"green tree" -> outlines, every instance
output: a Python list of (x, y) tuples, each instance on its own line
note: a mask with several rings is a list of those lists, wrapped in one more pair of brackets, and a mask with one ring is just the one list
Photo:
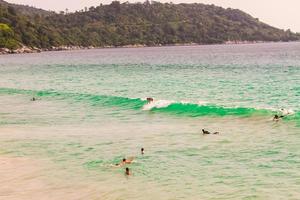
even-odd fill
[(18, 42), (14, 39), (14, 33), (12, 29), (6, 24), (0, 23), (0, 48), (4, 48), (15, 49), (19, 46)]

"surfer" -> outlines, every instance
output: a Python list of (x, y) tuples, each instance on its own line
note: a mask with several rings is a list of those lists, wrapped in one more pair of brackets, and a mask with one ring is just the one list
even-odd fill
[[(203, 135), (205, 135), (212, 134), (211, 132), (207, 131), (203, 129), (202, 128)], [(216, 135), (220, 133), (218, 132), (214, 132), (213, 134), (215, 134)]]
[(285, 109), (281, 108), (283, 109), (280, 109), (281, 112), (283, 116), (286, 116), (292, 114), (292, 111)]
[(153, 98), (149, 97), (146, 99), (149, 105), (151, 103), (155, 100)]
[(273, 118), (273, 121), (277, 121), (276, 122), (280, 120), (281, 118), (285, 118), (284, 117), (283, 115), (280, 116), (276, 114)]

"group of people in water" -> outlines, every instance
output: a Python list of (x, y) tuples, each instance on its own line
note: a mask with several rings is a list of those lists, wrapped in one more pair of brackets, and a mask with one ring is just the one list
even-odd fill
[[(282, 115), (277, 115), (279, 114), (274, 115), (273, 120), (274, 121), (278, 122), (281, 118), (282, 119), (287, 116), (291, 114), (290, 112), (285, 110), (286, 109), (281, 109)], [(214, 134), (219, 134), (219, 132), (214, 132), (212, 133), (203, 129), (202, 130), (203, 135)], [(149, 97), (147, 98), (146, 99), (148, 103), (149, 104), (155, 101), (154, 100), (152, 97)], [(29, 100), (33, 101), (35, 101), (38, 99), (34, 97)]]
[[(281, 110), (283, 114), (281, 115), (277, 115), (277, 114), (273, 117), (273, 121), (277, 121), (276, 122), (290, 114), (292, 113), (288, 112), (285, 112), (284, 108), (283, 110), (282, 108)], [(124, 158), (123, 159), (120, 163), (116, 164), (116, 166), (123, 166), (127, 164), (131, 164), (133, 160), (133, 158), (128, 159)], [(211, 132), (207, 130), (203, 129), (202, 130), (203, 135), (211, 135), (209, 134), (217, 135), (221, 133), (217, 132)], [(130, 169), (127, 166), (125, 169), (125, 175), (129, 176), (131, 173)], [(151, 103), (155, 100), (152, 98), (148, 98), (146, 99), (149, 105)], [(141, 153), (143, 156), (144, 152), (144, 148), (141, 148)]]
[[(121, 162), (117, 164), (113, 165), (117, 167), (123, 167), (121, 166), (127, 165), (132, 163), (134, 159), (134, 157), (130, 157), (132, 158), (123, 158)], [(283, 114), (281, 115), (277, 115), (279, 114), (274, 115), (273, 120), (274, 121), (278, 122), (281, 118), (282, 119), (292, 113), (288, 112), (287, 112), (283, 109), (281, 109), (281, 110)], [(203, 135), (211, 135), (209, 134), (217, 135), (221, 133), (217, 132), (211, 132), (207, 130), (203, 129), (202, 130)], [(125, 175), (128, 176), (132, 174), (129, 168), (127, 166), (125, 169)], [(151, 103), (155, 100), (151, 97), (149, 97), (146, 99), (149, 105)], [(34, 97), (29, 100), (33, 101), (35, 101), (38, 99)], [(144, 148), (141, 148), (141, 154), (144, 155)]]
[[(114, 166), (119, 167), (121, 167), (125, 165), (130, 164), (133, 162), (134, 158), (135, 157), (132, 157), (128, 158), (123, 158), (121, 162), (114, 165)], [(125, 175), (128, 176), (132, 175), (132, 174), (129, 168), (127, 166), (125, 169)], [(141, 148), (141, 155), (144, 155), (144, 148)]]

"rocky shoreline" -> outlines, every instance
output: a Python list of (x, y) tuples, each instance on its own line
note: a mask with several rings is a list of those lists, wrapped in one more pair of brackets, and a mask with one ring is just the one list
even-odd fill
[[(7, 48), (0, 48), (0, 55), (7, 54), (15, 54), (34, 53), (38, 53), (50, 51), (68, 51), (79, 50), (94, 49), (113, 48), (135, 48), (150, 47), (150, 46), (143, 44), (134, 44), (134, 45), (114, 46), (108, 46), (110, 45), (98, 47), (90, 46), (86, 47), (80, 46), (62, 46), (47, 48), (39, 48), (33, 47), (33, 48), (25, 46), (22, 46), (22, 47), (15, 50), (11, 50)], [(170, 46), (189, 45), (193, 45), (191, 44), (175, 44), (173, 45), (165, 45), (166, 46)], [(160, 44), (157, 45), (153, 45), (153, 47), (159, 47), (164, 46)]]
[[(204, 44), (190, 43), (183, 43), (185, 44), (178, 43), (180, 44), (176, 44), (162, 45), (163, 44), (151, 45), (151, 46), (143, 44), (138, 44), (119, 46), (105, 46), (97, 47), (91, 46), (87, 47), (79, 46), (62, 46), (46, 48), (28, 47), (24, 45), (21, 47), (17, 49), (13, 50), (11, 50), (7, 48), (0, 48), (0, 55), (10, 54), (14, 54), (35, 53), (39, 53), (49, 51), (65, 51), (80, 50), (93, 49), (114, 48), (135, 48), (152, 47), (173, 46), (193, 46), (202, 45)], [(257, 41), (228, 41), (223, 43), (223, 45), (229, 45), (248, 44), (267, 43), (271, 43), (273, 42)]]
[(63, 46), (47, 48), (41, 48), (33, 47), (21, 46), (23, 47), (13, 50), (11, 50), (7, 48), (0, 48), (0, 55), (7, 54), (16, 54), (33, 53), (39, 53), (47, 51), (63, 51), (74, 50), (89, 49), (93, 49), (96, 47), (90, 47), (72, 46)]

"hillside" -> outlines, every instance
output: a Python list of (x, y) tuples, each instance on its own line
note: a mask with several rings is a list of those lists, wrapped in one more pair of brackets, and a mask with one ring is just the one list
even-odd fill
[[(55, 14), (45, 11), (46, 14), (39, 13), (37, 9), (29, 15), (25, 12), (18, 11), (19, 7), (15, 5), (4, 5), (0, 3), (0, 23), (8, 26), (11, 30), (7, 32), (7, 26), (5, 31), (0, 29), (0, 47), (16, 48), (21, 43), (31, 47), (48, 48), (64, 45), (83, 46), (93, 46), (97, 47), (108, 46), (120, 46), (137, 44), (148, 45), (162, 45), (183, 43), (214, 44), (224, 43), (228, 41), (292, 41), (300, 39), (300, 35), (291, 32), (278, 29), (268, 25), (237, 9), (226, 9), (212, 5), (198, 4), (179, 4), (151, 2), (147, 1), (144, 3), (121, 3), (115, 1), (108, 5), (101, 5), (97, 7), (92, 7), (87, 10), (68, 14)], [(4, 43), (9, 40), (10, 46)]]

